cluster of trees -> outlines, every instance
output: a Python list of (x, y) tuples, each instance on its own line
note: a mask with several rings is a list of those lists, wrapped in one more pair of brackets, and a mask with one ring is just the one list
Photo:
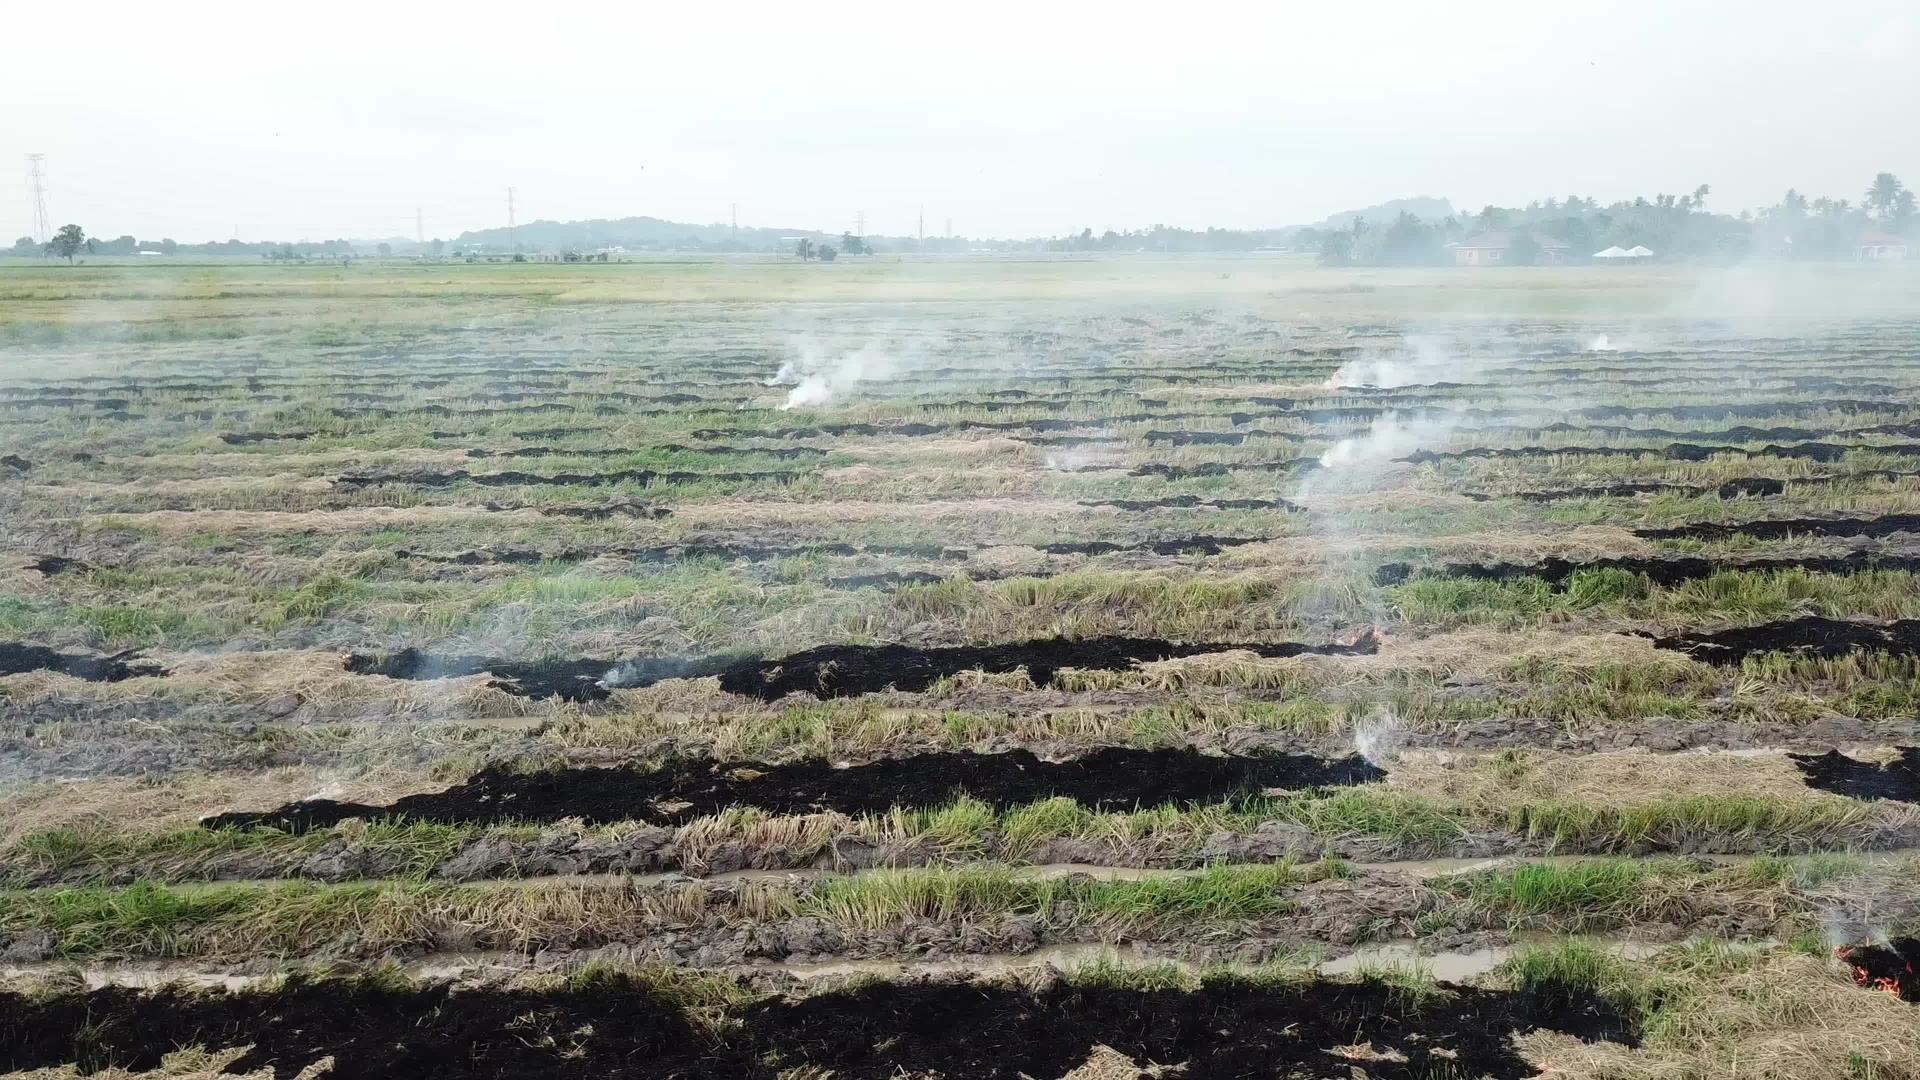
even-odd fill
[(1666, 257), (1736, 257), (1750, 253), (1801, 258), (1852, 256), (1860, 234), (1873, 229), (1901, 235), (1919, 219), (1914, 194), (1892, 173), (1878, 173), (1858, 206), (1845, 199), (1810, 199), (1792, 190), (1775, 206), (1734, 215), (1712, 212), (1706, 207), (1712, 188), (1703, 183), (1687, 194), (1661, 194), (1604, 205), (1589, 196), (1549, 197), (1516, 209), (1487, 206), (1476, 214), (1450, 215), (1437, 221), (1403, 212), (1388, 225), (1372, 224), (1358, 217), (1345, 229), (1303, 229), (1293, 237), (1296, 245), (1319, 251), (1323, 262), (1334, 265), (1423, 265), (1449, 261), (1446, 245), (1488, 232), (1513, 230), (1515, 246), (1507, 261), (1524, 263), (1537, 235), (1564, 242), (1575, 259), (1611, 246), (1645, 246)]
[(842, 253), (850, 255), (874, 255), (875, 250), (866, 239), (847, 232), (842, 235), (839, 249), (826, 244), (817, 244), (810, 238), (801, 238), (795, 246), (795, 253), (804, 261), (816, 259), (827, 262), (833, 261)]
[(30, 237), (20, 236), (5, 253), (17, 256), (49, 256), (74, 261), (81, 255), (122, 256), (151, 252), (167, 255), (182, 254), (213, 255), (255, 255), (277, 260), (292, 260), (314, 258), (337, 258), (357, 254), (354, 245), (344, 239), (294, 244), (270, 242), (243, 242), (236, 240), (183, 245), (169, 238), (157, 241), (137, 240), (133, 235), (123, 235), (111, 240), (87, 235), (83, 227), (77, 224), (64, 225), (46, 244), (37, 243)]
[(1194, 252), (1243, 251), (1286, 244), (1289, 234), (1287, 230), (1235, 230), (1214, 228), (1191, 230), (1157, 224), (1146, 229), (1117, 232), (1110, 229), (1096, 236), (1089, 227), (1080, 233), (1042, 242), (1042, 250), (1057, 252), (1134, 251), (1167, 253)]

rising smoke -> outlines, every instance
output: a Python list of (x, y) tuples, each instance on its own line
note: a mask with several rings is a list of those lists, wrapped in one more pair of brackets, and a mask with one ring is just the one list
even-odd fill
[(1389, 352), (1370, 351), (1343, 365), (1328, 378), (1326, 385), (1333, 388), (1360, 387), (1394, 388), (1420, 384), (1459, 380), (1455, 372), (1458, 365), (1456, 356), (1444, 339), (1424, 335), (1406, 335), (1397, 348)]
[(1335, 473), (1384, 465), (1420, 449), (1445, 442), (1451, 434), (1453, 425), (1403, 420), (1396, 414), (1391, 413), (1372, 421), (1367, 434), (1340, 439), (1317, 459), (1321, 470)]
[(890, 342), (870, 341), (851, 349), (840, 349), (811, 337), (796, 337), (787, 342), (790, 355), (764, 385), (791, 387), (781, 410), (805, 407), (823, 407), (853, 394), (861, 384), (882, 382), (897, 377), (909, 366), (903, 352)]

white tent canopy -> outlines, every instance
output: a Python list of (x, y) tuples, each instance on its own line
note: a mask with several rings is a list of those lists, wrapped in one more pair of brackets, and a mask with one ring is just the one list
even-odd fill
[(1591, 257), (1601, 259), (1609, 259), (1629, 257), (1629, 252), (1616, 245), (1595, 253)]
[(1626, 255), (1637, 258), (1644, 258), (1651, 257), (1655, 254), (1652, 250), (1640, 245), (1627, 250)]

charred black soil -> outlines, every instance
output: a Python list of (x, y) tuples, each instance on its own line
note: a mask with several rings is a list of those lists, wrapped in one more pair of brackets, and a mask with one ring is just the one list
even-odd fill
[(1148, 541), (1136, 543), (1120, 543), (1101, 541), (1065, 542), (1031, 545), (1037, 550), (1056, 555), (1078, 554), (1091, 556), (1133, 551), (1142, 551), (1165, 556), (1189, 554), (1216, 555), (1228, 548), (1264, 542), (1271, 538), (1261, 537), (1234, 537), (1199, 535), (1159, 541)]
[(1867, 762), (1830, 750), (1823, 754), (1790, 754), (1810, 787), (1863, 800), (1884, 799), (1920, 804), (1920, 747), (1898, 747), (1896, 758), (1885, 763)]
[(314, 437), (318, 432), (307, 430), (298, 430), (283, 432), (261, 432), (223, 433), (218, 436), (222, 442), (231, 445), (249, 445), (275, 441), (298, 441)]
[(1006, 673), (1024, 669), (1036, 685), (1048, 685), (1059, 668), (1123, 670), (1140, 663), (1242, 649), (1266, 657), (1290, 657), (1304, 654), (1339, 655), (1372, 654), (1378, 645), (1370, 636), (1353, 645), (1307, 645), (1296, 643), (1224, 643), (1190, 644), (1157, 639), (1106, 637), (1076, 640), (1056, 638), (1000, 645), (921, 648), (899, 645), (827, 645), (756, 665), (735, 665), (720, 676), (723, 690), (771, 701), (795, 692), (824, 697), (845, 697), (892, 688), (910, 693), (925, 690), (940, 678), (967, 671)]
[[(277, 991), (102, 990), (43, 996), (0, 994), (0, 1068), (30, 1070), (73, 1064), (90, 1073), (109, 1066), (146, 1072), (178, 1047), (249, 1047), (226, 1071), (237, 1074), (268, 1067), (285, 1080), (330, 1055), (333, 1076), (405, 1078), (610, 1077), (645, 1078), (832, 1076), (849, 1080), (885, 1080), (906, 1075), (978, 1080), (1063, 1076), (1103, 1044), (1137, 1061), (1184, 1065), (1179, 1075), (1192, 1078), (1367, 1076), (1387, 1080), (1459, 1075), (1505, 1079), (1539, 1074), (1513, 1047), (1514, 1036), (1540, 1027), (1585, 1039), (1638, 1043), (1634, 1025), (1619, 1009), (1583, 990), (1516, 992), (1459, 987), (1413, 996), (1382, 982), (1253, 983), (1229, 978), (1209, 979), (1196, 989), (1137, 990), (1056, 982), (1038, 990), (986, 983), (871, 984), (797, 998), (773, 997), (726, 1009), (728, 1023), (703, 1023), (659, 989), (611, 975), (591, 986), (547, 989), (416, 987), (295, 979)], [(1338, 1052), (1358, 1042), (1373, 1044), (1363, 1070)]]
[[(970, 557), (969, 549), (924, 545), (856, 545), (837, 543), (785, 546), (691, 543), (654, 547), (615, 546), (567, 548), (550, 551), (522, 548), (473, 549), (456, 552), (434, 553), (395, 549), (395, 558), (448, 565), (528, 565), (542, 562), (575, 563), (602, 558), (615, 558), (647, 563), (713, 558), (731, 561), (760, 562), (790, 557), (825, 556), (854, 557), (863, 555), (964, 561)], [(597, 508), (570, 508), (589, 518), (613, 516), (649, 518), (670, 517), (670, 510), (643, 506), (619, 506), (600, 514)]]
[(1060, 668), (1123, 670), (1140, 663), (1235, 650), (1249, 651), (1265, 657), (1372, 654), (1378, 645), (1370, 636), (1352, 645), (1308, 645), (1297, 643), (1190, 643), (1112, 636), (1077, 640), (1056, 638), (998, 645), (919, 648), (902, 645), (826, 645), (768, 661), (733, 657), (513, 660), (467, 656), (435, 656), (411, 648), (385, 655), (351, 654), (344, 663), (348, 672), (419, 681), (490, 673), (492, 687), (518, 695), (590, 702), (606, 698), (613, 688), (640, 688), (665, 679), (718, 676), (723, 691), (772, 701), (796, 692), (823, 698), (853, 696), (890, 689), (911, 692), (924, 691), (938, 679), (963, 672), (1009, 673), (1023, 668), (1036, 685), (1047, 685)]
[(1698, 660), (1718, 665), (1736, 665), (1751, 656), (1774, 651), (1833, 659), (1856, 652), (1882, 652), (1892, 655), (1920, 655), (1920, 620), (1904, 620), (1886, 624), (1878, 624), (1809, 616), (1795, 619), (1733, 628), (1711, 633), (1680, 634), (1666, 637), (1647, 634), (1659, 648), (1683, 652)]
[(80, 560), (54, 555), (40, 555), (32, 562), (25, 565), (23, 569), (35, 571), (48, 577), (70, 572), (88, 572), (94, 567)]
[(352, 818), (398, 818), (452, 823), (553, 822), (575, 817), (596, 824), (635, 820), (660, 825), (678, 824), (739, 806), (792, 815), (832, 811), (853, 815), (880, 813), (896, 807), (936, 808), (963, 794), (1000, 809), (1062, 796), (1096, 810), (1228, 801), (1269, 791), (1358, 784), (1384, 779), (1386, 773), (1356, 755), (1333, 759), (1287, 754), (1246, 757), (1207, 755), (1191, 749), (1134, 749), (1107, 747), (1065, 762), (1043, 761), (1026, 749), (994, 754), (928, 753), (841, 768), (819, 759), (774, 765), (749, 762), (675, 761), (650, 772), (624, 768), (582, 768), (526, 773), (490, 768), (444, 792), (408, 796), (384, 807), (313, 799), (262, 813), (228, 813), (202, 822), (208, 828), (266, 826), (299, 833)]
[(14, 643), (0, 643), (0, 676), (43, 670), (53, 671), (86, 681), (113, 682), (135, 677), (160, 676), (167, 673), (158, 664), (139, 658), (137, 653), (130, 651), (107, 655), (64, 653), (42, 646)]
[(487, 685), (512, 694), (533, 698), (557, 698), (569, 701), (599, 701), (609, 696), (611, 686), (646, 686), (666, 678), (695, 677), (718, 674), (736, 661), (728, 657), (701, 659), (645, 658), (624, 660), (570, 659), (513, 660), (472, 656), (436, 656), (410, 648), (384, 655), (352, 654), (345, 659), (345, 670), (353, 674), (376, 675), (405, 680), (425, 680), (486, 674), (493, 676)]
[(513, 471), (490, 473), (473, 473), (465, 471), (404, 473), (384, 475), (341, 475), (332, 482), (340, 491), (358, 491), (373, 487), (398, 485), (426, 488), (445, 488), (464, 482), (489, 487), (532, 486), (602, 486), (625, 483), (640, 485), (716, 482), (741, 483), (764, 481), (786, 483), (804, 474), (795, 471), (723, 472), (662, 472), (646, 468), (595, 473), (562, 473), (545, 475)]
[(1892, 994), (1903, 1001), (1920, 1003), (1920, 972), (1915, 967), (1920, 964), (1920, 938), (1898, 937), (1881, 944), (1836, 947), (1835, 956), (1850, 966), (1855, 982), (1864, 987)]
[(1920, 455), (1920, 444), (1856, 444), (1804, 443), (1789, 445), (1769, 445), (1755, 451), (1737, 446), (1674, 443), (1661, 447), (1604, 447), (1582, 446), (1548, 447), (1537, 446), (1492, 448), (1478, 447), (1452, 451), (1420, 451), (1396, 460), (1403, 463), (1421, 464), (1453, 460), (1543, 458), (1560, 457), (1627, 457), (1650, 456), (1690, 462), (1704, 462), (1717, 455), (1732, 455), (1746, 457), (1808, 460), (1823, 463), (1839, 461), (1849, 453), (1870, 452), (1904, 455)]
[(1798, 536), (1843, 536), (1882, 537), (1904, 532), (1920, 532), (1920, 514), (1886, 514), (1869, 518), (1796, 518), (1727, 523), (1695, 523), (1669, 528), (1637, 529), (1633, 531), (1639, 538), (1656, 540), (1689, 539), (1709, 540), (1743, 536), (1766, 540), (1775, 540)]
[[(1529, 502), (1549, 502), (1582, 498), (1630, 497), (1646, 494), (1674, 494), (1683, 497), (1693, 497), (1713, 492), (1723, 499), (1776, 496), (1784, 493), (1786, 481), (1774, 478), (1753, 477), (1737, 479), (1718, 485), (1689, 485), (1664, 482), (1632, 482), (1506, 493), (1465, 492), (1463, 496), (1478, 503), (1508, 498)], [(1806, 483), (1810, 480), (1796, 480), (1795, 483)]]
[(1301, 507), (1282, 499), (1237, 498), (1223, 499), (1204, 499), (1194, 494), (1146, 500), (1110, 499), (1106, 500), (1082, 500), (1081, 506), (1111, 508), (1132, 512), (1141, 512), (1165, 508), (1197, 508), (1231, 510), (1283, 510), (1289, 512), (1304, 512)]
[(1668, 587), (1688, 581), (1707, 578), (1721, 572), (1771, 572), (1795, 570), (1827, 574), (1848, 574), (1882, 571), (1920, 572), (1920, 555), (1856, 552), (1838, 556), (1786, 558), (1747, 558), (1731, 559), (1696, 557), (1655, 558), (1619, 557), (1577, 561), (1551, 557), (1534, 563), (1450, 563), (1421, 568), (1404, 563), (1383, 564), (1375, 572), (1375, 583), (1385, 586), (1398, 585), (1419, 578), (1443, 577), (1495, 581), (1535, 578), (1562, 587), (1578, 572), (1600, 570), (1620, 570), (1645, 576), (1653, 585)]

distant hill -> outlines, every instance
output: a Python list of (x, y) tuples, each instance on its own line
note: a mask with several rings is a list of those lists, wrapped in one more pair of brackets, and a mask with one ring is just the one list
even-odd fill
[[(818, 240), (830, 238), (817, 230), (750, 227), (734, 228), (725, 224), (696, 225), (642, 216), (616, 219), (597, 219), (562, 222), (539, 220), (517, 226), (512, 240), (528, 251), (592, 250), (616, 246), (631, 250), (724, 251), (761, 251), (786, 250), (792, 245), (780, 243), (784, 237), (809, 237)], [(510, 245), (509, 230), (502, 227), (463, 232), (452, 243), (454, 247), (484, 247), (504, 250)]]
[(1373, 206), (1336, 213), (1310, 227), (1324, 229), (1349, 227), (1356, 216), (1371, 224), (1391, 223), (1404, 211), (1424, 220), (1433, 221), (1442, 220), (1455, 213), (1449, 199), (1427, 196), (1392, 199)]

